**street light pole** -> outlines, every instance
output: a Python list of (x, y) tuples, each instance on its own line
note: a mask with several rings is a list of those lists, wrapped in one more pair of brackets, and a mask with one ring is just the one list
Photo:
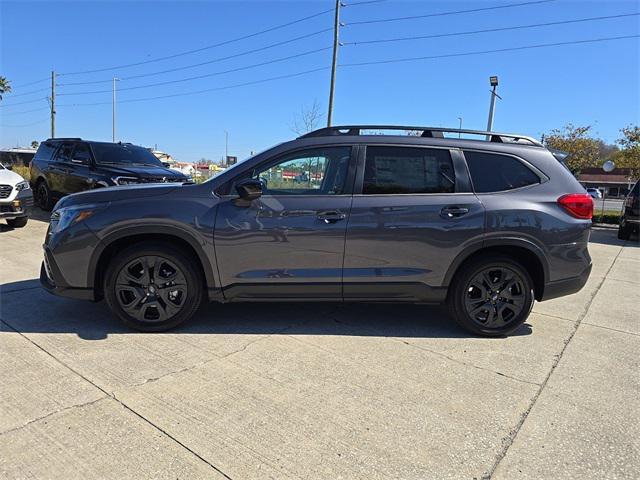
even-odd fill
[(119, 79), (113, 76), (112, 97), (112, 142), (115, 143), (116, 141), (116, 81), (119, 81)]
[(225, 165), (228, 166), (228, 131), (225, 131)]
[[(487, 127), (487, 131), (491, 132), (493, 128), (493, 123), (495, 107), (496, 97), (500, 98), (498, 94), (496, 93), (496, 89), (498, 85), (498, 76), (490, 76), (490, 85), (492, 85), (490, 106)], [(487, 136), (487, 140), (490, 140), (490, 136)]]
[[(461, 117), (458, 117), (459, 123), (459, 130), (462, 130), (463, 117), (459, 116)], [(459, 138), (461, 138), (461, 132), (459, 132)]]
[(335, 8), (334, 27), (333, 54), (329, 97), (329, 101), (327, 117), (327, 126), (330, 127), (332, 123), (334, 96), (337, 62), (339, 43), (339, 32), (340, 24), (339, 17), (341, 4), (341, 0), (336, 0)]

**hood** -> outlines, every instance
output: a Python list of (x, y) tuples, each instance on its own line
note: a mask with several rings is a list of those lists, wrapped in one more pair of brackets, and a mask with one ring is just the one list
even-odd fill
[(165, 177), (169, 180), (175, 181), (178, 180), (185, 180), (188, 178), (183, 174), (161, 166), (145, 165), (125, 165), (121, 166), (113, 165), (99, 164), (100, 171), (111, 172), (115, 178), (115, 176), (127, 176), (143, 178), (161, 179)]
[(9, 185), (14, 186), (18, 183), (24, 181), (24, 178), (18, 174), (12, 171), (3, 169), (0, 172), (0, 184), (5, 185)]
[(59, 208), (85, 204), (102, 203), (131, 200), (151, 197), (165, 195), (179, 188), (186, 188), (180, 184), (170, 183), (163, 184), (146, 184), (123, 186), (118, 186), (89, 190), (69, 195), (62, 198), (55, 206), (54, 210)]

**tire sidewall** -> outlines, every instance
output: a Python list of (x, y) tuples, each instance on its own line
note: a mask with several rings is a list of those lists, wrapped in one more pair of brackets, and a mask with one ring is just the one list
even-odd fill
[[(107, 270), (104, 279), (104, 297), (109, 307), (128, 327), (138, 330), (147, 332), (162, 331), (170, 329), (190, 319), (199, 308), (203, 294), (202, 280), (194, 260), (171, 247), (160, 244), (140, 244), (128, 248), (118, 254)], [(130, 316), (120, 305), (116, 297), (115, 284), (117, 277), (121, 270), (132, 261), (143, 256), (156, 256), (164, 258), (176, 264), (184, 274), (187, 284), (187, 297), (181, 310), (175, 316), (168, 320), (160, 322), (144, 322)]]
[[(533, 282), (527, 270), (518, 262), (507, 257), (498, 256), (479, 259), (468, 264), (457, 274), (453, 284), (452, 295), (449, 300), (449, 308), (454, 319), (464, 328), (476, 334), (484, 336), (505, 336), (517, 330), (527, 319), (533, 307), (534, 299)], [(499, 329), (485, 328), (470, 318), (464, 305), (467, 284), (471, 278), (486, 268), (495, 266), (510, 269), (518, 273), (526, 284), (524, 286), (525, 292), (525, 304), (523, 310), (506, 326)]]

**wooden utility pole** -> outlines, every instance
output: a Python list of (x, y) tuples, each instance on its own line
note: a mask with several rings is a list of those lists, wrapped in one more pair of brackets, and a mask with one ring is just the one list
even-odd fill
[(55, 106), (55, 79), (56, 75), (53, 70), (51, 73), (51, 86), (50, 107), (50, 112), (51, 130), (50, 134), (51, 138), (55, 138), (55, 117), (56, 113)]
[(339, 44), (340, 12), (341, 2), (340, 0), (336, 0), (334, 24), (334, 33), (333, 52), (331, 76), (329, 99), (327, 118), (327, 126), (330, 127), (332, 123), (333, 108), (334, 98), (335, 82)]

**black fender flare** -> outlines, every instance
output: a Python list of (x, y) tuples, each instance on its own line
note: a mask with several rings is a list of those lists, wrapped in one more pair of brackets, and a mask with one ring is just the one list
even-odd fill
[(445, 274), (443, 286), (448, 287), (458, 269), (464, 261), (480, 250), (493, 247), (500, 247), (504, 246), (524, 248), (534, 254), (542, 266), (544, 274), (544, 283), (546, 284), (549, 280), (549, 266), (544, 252), (542, 248), (533, 242), (523, 238), (515, 237), (493, 237), (495, 238), (485, 239), (471, 244), (464, 248), (453, 261)]

